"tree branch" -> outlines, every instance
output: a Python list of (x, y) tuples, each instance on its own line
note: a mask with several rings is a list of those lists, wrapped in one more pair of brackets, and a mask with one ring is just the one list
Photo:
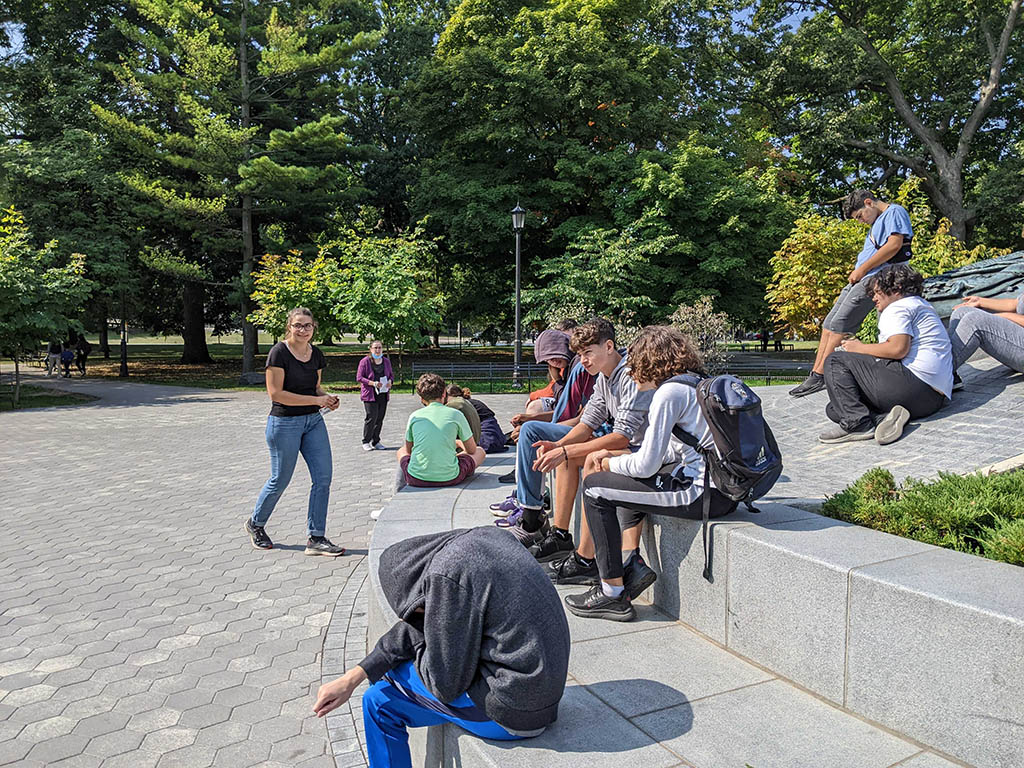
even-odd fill
[[(828, 7), (855, 38), (858, 44), (879, 66), (888, 91), (898, 115), (918, 139), (922, 142), (939, 167), (949, 164), (950, 156), (933, 130), (923, 124), (913, 111), (894, 70), (874, 45), (865, 32), (856, 25), (855, 21), (833, 2), (829, 2)], [(1018, 6), (1022, 0), (1013, 0)]]
[(1007, 53), (1020, 12), (1022, 0), (1012, 0), (998, 46), (990, 62), (988, 79), (981, 89), (981, 97), (967, 121), (959, 139), (955, 157), (958, 163), (963, 164), (973, 139), (989, 110), (997, 92)]
[(927, 173), (927, 161), (923, 158), (912, 157), (902, 154), (880, 144), (874, 144), (856, 139), (844, 139), (843, 143), (851, 147), (872, 152), (918, 173), (923, 174)]

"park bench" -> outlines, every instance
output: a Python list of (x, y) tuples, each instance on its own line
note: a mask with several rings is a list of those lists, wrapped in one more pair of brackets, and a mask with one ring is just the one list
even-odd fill
[[(435, 362), (425, 363), (413, 362), (412, 367), (412, 378), (414, 382), (423, 373), (435, 373), (441, 376), (446, 382), (464, 385), (475, 391), (486, 384), (488, 393), (493, 393), (496, 386), (500, 388), (508, 388), (515, 380), (515, 367), (513, 363), (465, 363)], [(529, 391), (543, 386), (549, 381), (547, 365), (533, 363), (522, 363), (519, 367), (519, 380)]]

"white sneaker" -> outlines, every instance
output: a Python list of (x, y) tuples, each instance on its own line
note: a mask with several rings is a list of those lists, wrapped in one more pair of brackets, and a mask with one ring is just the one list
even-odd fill
[(370, 514), (370, 518), (374, 520), (378, 520), (384, 508), (374, 510)]
[(373, 446), (369, 443), (363, 443), (361, 448), (365, 451), (370, 451), (374, 450)]

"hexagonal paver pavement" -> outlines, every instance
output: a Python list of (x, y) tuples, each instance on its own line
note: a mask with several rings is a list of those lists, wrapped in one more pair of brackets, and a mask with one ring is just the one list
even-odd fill
[[(102, 397), (87, 406), (19, 412), (0, 415), (0, 474), (3, 478), (4, 531), (0, 541), (0, 766), (160, 767), (333, 766), (326, 723), (310, 715), (314, 692), (320, 683), (324, 636), (340, 598), (346, 627), (364, 575), (363, 561), (372, 524), (369, 514), (392, 495), (395, 462), (391, 451), (362, 452), (360, 442), (363, 410), (356, 395), (343, 395), (341, 408), (327, 417), (335, 467), (327, 534), (350, 551), (337, 560), (303, 556), (309, 475), (301, 462), (267, 529), (277, 544), (270, 553), (253, 550), (242, 526), (270, 469), (264, 434), (268, 404), (263, 393), (206, 391), (84, 379), (58, 383)], [(411, 394), (394, 396), (383, 434), (385, 445), (398, 446), (408, 414), (420, 404)], [(500, 413), (511, 414), (521, 398), (484, 397)], [(354, 621), (355, 647), (365, 643), (365, 623)]]

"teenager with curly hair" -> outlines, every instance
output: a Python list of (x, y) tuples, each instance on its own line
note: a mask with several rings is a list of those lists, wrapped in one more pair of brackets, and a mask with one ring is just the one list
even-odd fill
[(935, 310), (921, 296), (923, 277), (906, 264), (898, 264), (887, 267), (869, 280), (867, 288), (879, 313), (879, 342), (871, 345), (854, 339), (843, 340), (836, 354), (829, 356), (825, 369), (825, 381), (829, 396), (826, 414), (835, 424), (818, 436), (821, 443), (835, 443), (874, 439), (880, 446), (899, 440), (907, 421), (932, 415), (950, 401), (953, 383), (953, 358), (950, 339)]

